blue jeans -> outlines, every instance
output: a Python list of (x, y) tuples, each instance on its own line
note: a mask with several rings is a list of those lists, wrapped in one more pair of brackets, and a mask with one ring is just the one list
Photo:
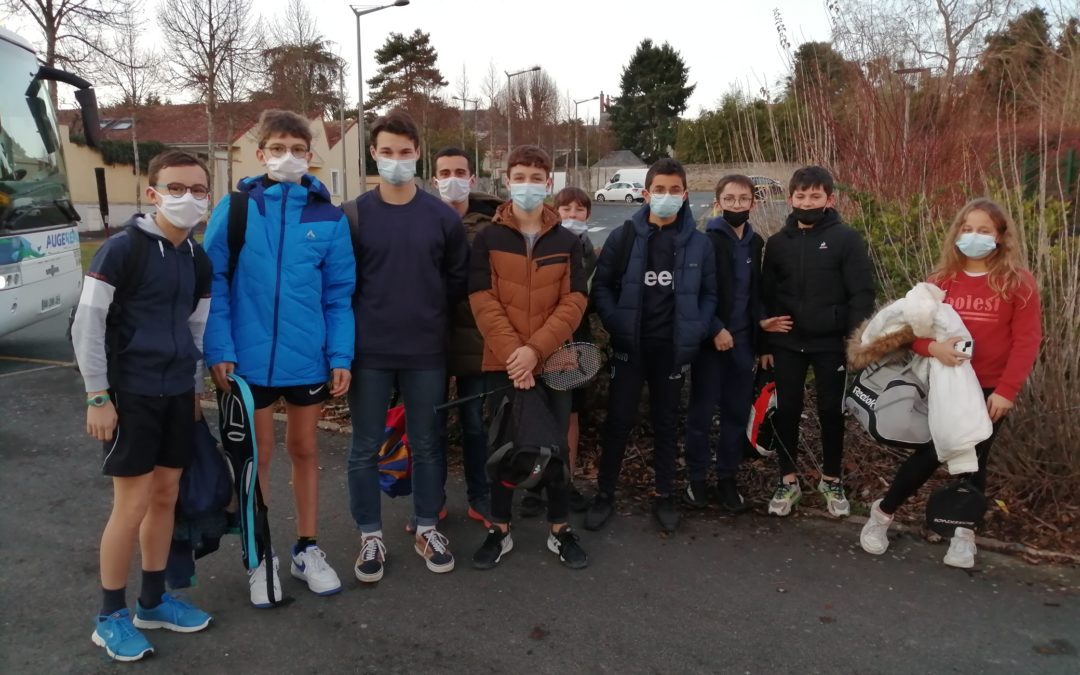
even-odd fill
[[(487, 434), (484, 423), (483, 409), (484, 399), (477, 399), (458, 406), (458, 414), (462, 430), (463, 463), (467, 490), (468, 503), (474, 507), (481, 506), (487, 508), (487, 503), (489, 497), (488, 480), (486, 473), (486, 463), (488, 455)], [(457, 376), (456, 381), (457, 396), (461, 398), (485, 392), (485, 376), (481, 374), (467, 376)]]
[(408, 438), (413, 460), (412, 475), (414, 511), (417, 526), (434, 526), (443, 501), (444, 475), (444, 450), (435, 406), (445, 402), (445, 369), (417, 370), (394, 370), (353, 368), (349, 398), (353, 435), (348, 464), (348, 481), (350, 497), (350, 510), (356, 525), (361, 532), (371, 532), (382, 529), (381, 516), (381, 492), (379, 484), (378, 452), (384, 436), (387, 407), (396, 384), (405, 406)]

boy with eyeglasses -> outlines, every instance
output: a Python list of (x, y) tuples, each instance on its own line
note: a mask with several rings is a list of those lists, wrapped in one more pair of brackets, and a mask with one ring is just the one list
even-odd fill
[(763, 309), (760, 294), (760, 273), (764, 239), (754, 231), (749, 219), (754, 205), (754, 184), (748, 176), (735, 174), (722, 177), (716, 186), (714, 208), (721, 213), (707, 223), (706, 233), (713, 246), (716, 258), (718, 302), (710, 323), (708, 335), (691, 367), (691, 391), (687, 420), (686, 455), (690, 482), (683, 496), (684, 503), (691, 508), (704, 508), (708, 503), (706, 480), (711, 457), (710, 434), (714, 414), (719, 406), (720, 426), (716, 455), (717, 495), (721, 510), (731, 516), (746, 511), (747, 506), (738, 489), (736, 475), (746, 442), (746, 423), (753, 392), (754, 368)]
[[(200, 351), (209, 303), (209, 268), (203, 250), (189, 235), (208, 210), (208, 171), (201, 160), (181, 151), (166, 151), (149, 162), (146, 197), (156, 209), (154, 216), (135, 215), (124, 229), (107, 239), (95, 254), (86, 277), (72, 328), (73, 345), (87, 394), (87, 433), (103, 443), (102, 473), (113, 478), (113, 506), (100, 543), (100, 571), (103, 601), (91, 640), (116, 661), (136, 661), (155, 650), (138, 629), (165, 629), (184, 633), (203, 630), (211, 620), (208, 614), (165, 592), (165, 570), (171, 543), (180, 476), (191, 460), (194, 421), (202, 416), (197, 393), (204, 389)], [(133, 620), (126, 605), (126, 585), (136, 539), (141, 555), (142, 585)]]
[[(206, 233), (205, 244), (214, 268), (211, 310), (206, 332), (206, 359), (218, 388), (229, 388), (228, 375), (234, 372), (246, 380), (254, 396), (256, 441), (260, 450), (258, 471), (265, 498), (269, 496), (269, 465), (275, 444), (273, 405), (284, 397), (286, 410), (286, 448), (290, 457), (298, 539), (291, 551), (291, 574), (320, 596), (337, 593), (342, 586), (317, 544), (318, 466), (316, 429), (324, 400), (348, 391), (354, 347), (354, 324), (351, 303), (355, 282), (355, 264), (348, 223), (342, 211), (332, 204), (326, 187), (308, 172), (312, 134), (306, 118), (288, 111), (265, 110), (260, 119), (257, 157), (268, 173), (239, 181), (236, 194), (247, 200), (244, 242), (240, 251), (230, 251), (230, 195), (215, 208)], [(255, 607), (272, 607), (266, 591), (266, 574), (272, 574), (276, 597), (280, 598), (277, 556), (270, 571), (264, 562), (249, 575), (250, 600)]]

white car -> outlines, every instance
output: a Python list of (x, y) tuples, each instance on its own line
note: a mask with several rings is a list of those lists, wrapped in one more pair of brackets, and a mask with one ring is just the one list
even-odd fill
[(594, 196), (595, 202), (616, 201), (623, 201), (630, 203), (645, 201), (643, 193), (644, 187), (641, 183), (618, 182), (612, 183), (597, 191)]

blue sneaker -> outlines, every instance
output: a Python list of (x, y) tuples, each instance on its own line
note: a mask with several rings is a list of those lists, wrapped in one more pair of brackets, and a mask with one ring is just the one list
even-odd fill
[(98, 616), (95, 629), (91, 637), (94, 644), (105, 649), (109, 657), (115, 660), (128, 662), (140, 660), (145, 656), (154, 652), (153, 647), (132, 623), (128, 609), (124, 608), (108, 616)]
[(167, 593), (163, 593), (161, 604), (151, 609), (145, 609), (137, 600), (136, 605), (136, 614), (133, 622), (135, 627), (142, 629), (158, 629), (162, 628), (176, 632), (189, 633), (200, 631), (207, 627), (211, 621), (211, 617), (206, 613)]

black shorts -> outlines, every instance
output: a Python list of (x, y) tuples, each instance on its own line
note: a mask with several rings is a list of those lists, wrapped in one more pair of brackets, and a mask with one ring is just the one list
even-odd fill
[(190, 464), (192, 454), (194, 415), (194, 391), (174, 396), (144, 396), (130, 393), (110, 391), (110, 396), (117, 410), (118, 424), (112, 440), (103, 443), (104, 457), (102, 470), (105, 475), (120, 477), (140, 476), (152, 472), (155, 466), (183, 469)]
[(301, 385), (282, 387), (267, 387), (252, 384), (248, 384), (254, 399), (253, 404), (255, 409), (263, 409), (272, 405), (283, 397), (287, 403), (297, 406), (305, 406), (318, 404), (330, 399), (330, 388), (326, 382), (309, 385)]

